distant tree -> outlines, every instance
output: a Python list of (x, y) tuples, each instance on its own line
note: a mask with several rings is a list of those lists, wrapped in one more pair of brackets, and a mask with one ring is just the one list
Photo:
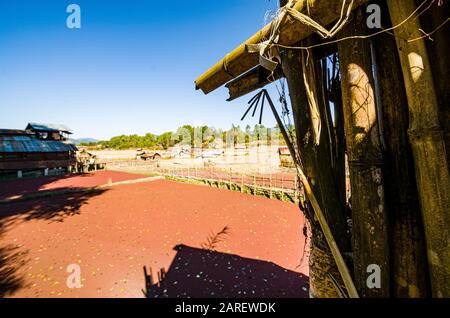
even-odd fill
[(154, 135), (150, 133), (148, 133), (143, 137), (141, 138), (139, 146), (141, 147), (139, 148), (152, 148), (156, 146), (157, 142), (157, 137)]
[(172, 132), (167, 132), (157, 137), (157, 144), (163, 148), (165, 150), (166, 150), (171, 147), (173, 147), (176, 143), (176, 141)]
[(195, 132), (194, 128), (190, 125), (185, 125), (177, 129), (176, 135), (180, 144), (185, 145), (189, 145), (192, 149), (195, 145)]

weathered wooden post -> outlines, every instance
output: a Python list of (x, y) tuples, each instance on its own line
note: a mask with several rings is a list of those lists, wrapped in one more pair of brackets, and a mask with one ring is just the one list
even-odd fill
[(270, 195), (270, 199), (274, 198), (273, 197), (272, 182), (272, 174), (270, 171), (269, 179)]
[(450, 83), (450, 59), (446, 58), (450, 52), (450, 41), (448, 41), (448, 25), (442, 24), (450, 15), (450, 1), (443, 1), (441, 6), (434, 4), (427, 13), (420, 16), (420, 20), (423, 28), (422, 29), (428, 32), (436, 31), (430, 37), (431, 40), (425, 39), (428, 51), (434, 82), (438, 103), (440, 110), (439, 119), (444, 133), (444, 137), (446, 145), (447, 160), (449, 160), (450, 148), (450, 109), (449, 105), (450, 97), (450, 91), (449, 87)]
[(297, 176), (294, 180), (294, 203), (297, 204), (299, 203), (298, 191), (297, 178)]
[[(384, 138), (386, 142), (386, 148), (384, 152), (384, 168), (386, 204), (389, 208), (389, 225), (391, 276), (392, 296), (401, 298), (412, 297), (428, 297), (428, 290), (427, 260), (423, 224), (415, 179), (414, 162), (411, 146), (408, 139), (408, 105), (397, 48), (394, 37), (388, 34), (383, 34), (373, 38), (373, 46), (376, 58), (375, 65), (380, 84), (380, 93)], [(392, 25), (388, 14), (383, 14), (382, 26), (388, 27)], [(384, 13), (388, 11), (384, 0), (379, 2)]]
[[(413, 0), (389, 0), (387, 2), (393, 25), (403, 24), (394, 30), (407, 94), (410, 115), (409, 138), (412, 146), (415, 162), (416, 177), (424, 223), (432, 291), (433, 297), (450, 297), (450, 194), (450, 179), (448, 161), (443, 131), (439, 119), (439, 109), (432, 71), (425, 42), (422, 37), (420, 21), (414, 18), (405, 21), (417, 7)], [(408, 40), (417, 38), (422, 38), (414, 41)]]
[[(366, 39), (353, 39), (349, 41), (343, 41), (338, 44), (344, 116), (344, 123), (350, 171), (352, 199), (352, 213), (353, 229), (352, 234), (355, 281), (356, 287), (362, 297), (389, 297), (390, 291), (389, 247), (388, 236), (388, 221), (385, 200), (383, 168), (383, 161), (373, 75), (370, 42)], [(357, 9), (351, 22), (345, 26), (341, 33), (341, 37), (360, 35), (367, 32), (365, 9)], [(367, 282), (369, 266), (374, 265), (380, 268), (380, 286), (369, 286)]]
[[(313, 139), (312, 115), (310, 112), (303, 73), (307, 69), (302, 60), (302, 54), (309, 57), (308, 63), (314, 68), (315, 61), (313, 52), (302, 52), (294, 50), (285, 50), (282, 54), (282, 67), (288, 83), (296, 131), (296, 140), (298, 149), (302, 156), (305, 173), (312, 185), (313, 190), (329, 224), (333, 235), (336, 239), (339, 249), (343, 252), (350, 252), (350, 242), (347, 234), (344, 208), (340, 203), (338, 184), (330, 163), (329, 134), (326, 128), (322, 130), (318, 145)], [(340, 288), (345, 289), (334, 259), (322, 231), (315, 220), (313, 210), (310, 205), (306, 204), (308, 217), (313, 229), (311, 246), (310, 267), (310, 296), (319, 298), (340, 296), (335, 285), (337, 281)], [(319, 100), (319, 109), (326, 106)], [(328, 127), (322, 117), (322, 127)], [(303, 47), (309, 43), (301, 43)], [(315, 83), (308, 83), (314, 86)]]

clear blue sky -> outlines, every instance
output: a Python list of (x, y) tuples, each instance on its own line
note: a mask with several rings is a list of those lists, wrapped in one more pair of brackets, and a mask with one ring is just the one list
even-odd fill
[[(62, 123), (74, 129), (76, 138), (87, 137), (106, 139), (119, 134), (143, 134), (150, 131), (157, 134), (175, 129), (184, 124), (205, 124), (219, 128), (229, 128), (233, 122), (242, 126), (256, 123), (256, 119), (240, 123), (240, 118), (245, 110), (247, 98), (230, 103), (225, 101), (228, 95), (227, 90), (223, 88), (207, 96), (194, 89), (194, 80), (222, 57), (263, 26), (266, 11), (276, 9), (279, 0), (174, 0), (170, 1), (142, 0), (70, 0), (16, 0), (0, 2), (0, 128), (24, 128), (27, 122)], [(66, 28), (66, 6), (72, 3), (80, 4), (82, 26), (80, 30)], [(264, 125), (274, 125), (271, 114), (267, 110)]]

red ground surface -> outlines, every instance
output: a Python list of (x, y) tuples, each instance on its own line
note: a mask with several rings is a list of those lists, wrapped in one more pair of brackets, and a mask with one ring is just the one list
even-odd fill
[(43, 191), (67, 188), (86, 188), (98, 186), (106, 184), (111, 180), (112, 183), (144, 178), (145, 176), (120, 172), (110, 171), (101, 171), (99, 172), (81, 175), (62, 177), (50, 177), (18, 180), (6, 181), (0, 181), (0, 200), (3, 200), (13, 196), (18, 196)]
[[(5, 205), (0, 205), (0, 296), (15, 297), (142, 297), (146, 284), (143, 267), (151, 268), (155, 277), (159, 269), (164, 268), (168, 274), (160, 286), (148, 284), (149, 297), (303, 297), (307, 296), (307, 258), (301, 263), (304, 248), (303, 226), (305, 220), (295, 205), (223, 190), (166, 181), (117, 186), (97, 193), (75, 194)], [(65, 271), (70, 264), (79, 264), (81, 271), (82, 288), (78, 289), (68, 289), (66, 282), (70, 274)], [(211, 234), (221, 231), (227, 225), (230, 232), (218, 242), (214, 252), (203, 249)]]

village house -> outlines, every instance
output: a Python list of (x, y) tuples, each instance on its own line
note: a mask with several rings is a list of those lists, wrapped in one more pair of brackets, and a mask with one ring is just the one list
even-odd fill
[(71, 171), (76, 164), (76, 147), (68, 141), (68, 136), (73, 133), (66, 127), (62, 125), (51, 125), (31, 123), (23, 130), (0, 129), (0, 179), (8, 179), (54, 175), (60, 175)]

